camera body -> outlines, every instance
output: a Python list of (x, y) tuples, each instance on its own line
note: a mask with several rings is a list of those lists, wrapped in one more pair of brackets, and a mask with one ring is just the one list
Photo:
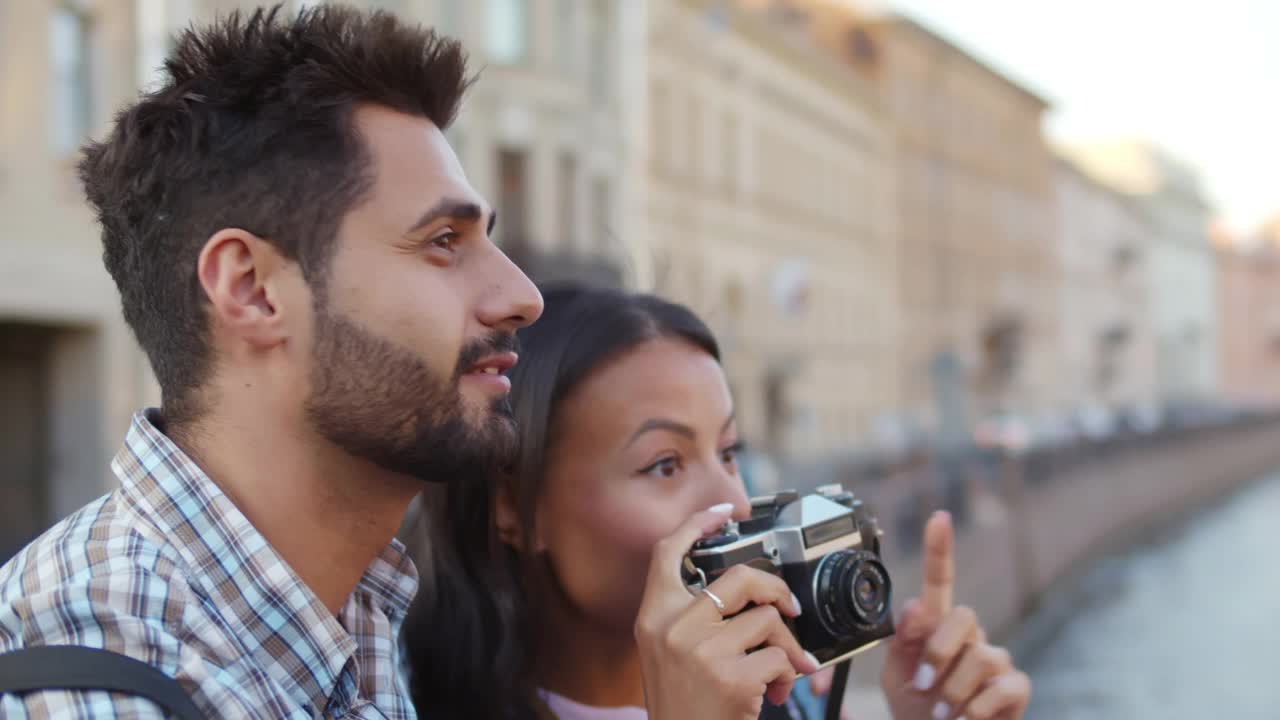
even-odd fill
[(880, 558), (881, 530), (863, 504), (839, 485), (827, 485), (808, 496), (789, 491), (751, 499), (752, 516), (749, 520), (727, 523), (718, 533), (698, 541), (684, 560), (685, 579), (694, 587), (712, 582), (734, 565), (744, 564), (781, 577), (800, 601), (803, 613), (788, 623), (800, 644), (825, 666), (837, 663), (871, 647), (894, 632), (891, 608), (891, 580)]

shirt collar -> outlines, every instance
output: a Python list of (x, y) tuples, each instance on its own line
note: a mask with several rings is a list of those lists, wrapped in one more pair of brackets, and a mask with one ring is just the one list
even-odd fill
[(405, 616), (416, 594), (419, 586), (419, 576), (415, 565), (409, 555), (405, 546), (397, 539), (393, 539), (373, 561), (363, 575), (357, 587), (359, 591), (364, 591), (381, 604), (383, 611), (394, 623)]

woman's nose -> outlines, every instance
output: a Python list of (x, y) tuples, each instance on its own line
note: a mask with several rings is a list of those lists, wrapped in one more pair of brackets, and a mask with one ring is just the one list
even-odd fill
[(723, 468), (716, 468), (713, 473), (712, 483), (714, 490), (711, 495), (712, 504), (731, 503), (734, 509), (731, 517), (735, 520), (745, 520), (751, 516), (751, 510), (749, 498), (744, 484), (740, 476)]

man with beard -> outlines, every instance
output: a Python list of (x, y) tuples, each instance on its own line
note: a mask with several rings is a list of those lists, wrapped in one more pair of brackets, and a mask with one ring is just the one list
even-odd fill
[[(321, 6), (288, 18), (277, 10), (225, 17), (214, 26), (183, 33), (167, 63), (165, 83), (120, 113), (109, 137), (86, 148), (79, 172), (102, 227), (105, 263), (121, 293), (123, 312), (161, 383), (162, 408), (138, 413), (110, 467), (121, 486), (50, 529), (0, 570), (0, 652), (62, 645), (95, 647), (137, 659), (177, 680), (204, 716), (410, 718), (414, 712), (397, 671), (396, 636), (418, 581), (413, 565), (393, 538), (408, 504), (427, 482), (483, 477), (510, 459), (516, 440), (503, 373), (516, 362), (514, 332), (541, 314), (539, 292), (489, 239), (494, 214), (466, 179), (442, 132), (453, 119), (469, 80), (458, 44), (385, 15)], [(158, 717), (159, 706), (129, 693), (68, 689), (0, 694), (0, 717)]]

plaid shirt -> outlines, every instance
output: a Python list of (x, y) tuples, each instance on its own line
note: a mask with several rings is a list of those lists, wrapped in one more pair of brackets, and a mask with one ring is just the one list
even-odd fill
[[(415, 713), (399, 671), (398, 630), (417, 587), (417, 571), (397, 540), (392, 542), (370, 566), (336, 618), (199, 467), (153, 425), (146, 413), (139, 413), (111, 467), (123, 486), (57, 524), (0, 569), (0, 652), (27, 646), (72, 644), (103, 648), (138, 658), (177, 678), (206, 716), (241, 718), (413, 718)], [(111, 718), (160, 717), (159, 708), (148, 701), (106, 692), (46, 691), (0, 697), (0, 718)]]

